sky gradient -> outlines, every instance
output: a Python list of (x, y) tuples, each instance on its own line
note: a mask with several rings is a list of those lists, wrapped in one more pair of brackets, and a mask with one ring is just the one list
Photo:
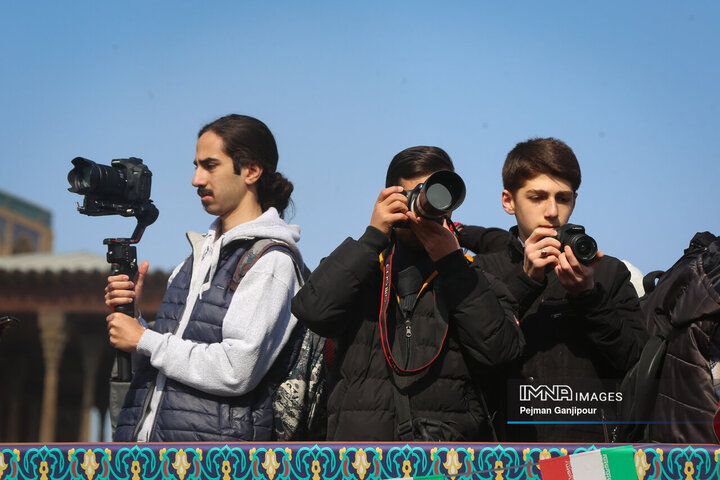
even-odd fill
[(301, 249), (311, 269), (347, 236), (359, 237), (369, 222), (373, 204), (383, 186), (387, 164), (398, 151), (413, 145), (436, 145), (448, 151), (469, 191), (454, 219), (470, 224), (509, 228), (515, 221), (500, 208), (501, 169), (506, 153), (517, 143), (532, 137), (554, 136), (570, 144), (579, 159), (584, 176), (572, 222), (583, 224), (605, 253), (630, 261), (644, 272), (670, 267), (697, 230), (720, 234), (717, 194), (720, 177), (720, 150), (716, 141), (720, 127), (720, 2), (473, 2), (469, 1), (259, 2), (136, 1), (116, 2), (24, 2), (11, 0), (0, 3), (0, 51), (3, 59), (0, 80), (0, 138), (4, 166), (0, 189), (52, 210), (56, 252), (84, 250), (105, 254), (104, 237), (130, 236), (135, 222), (119, 217), (90, 218), (77, 213), (74, 203), (82, 198), (68, 192), (66, 176), (76, 155), (107, 165), (114, 158), (141, 157), (153, 172), (153, 198), (161, 214), (138, 246), (139, 258), (168, 271), (189, 253), (185, 230), (206, 231), (212, 218), (204, 212), (191, 182), (197, 132), (203, 125), (226, 113), (242, 113), (262, 119), (275, 134), (280, 154), (279, 168), (295, 185), (293, 222), (302, 226)]

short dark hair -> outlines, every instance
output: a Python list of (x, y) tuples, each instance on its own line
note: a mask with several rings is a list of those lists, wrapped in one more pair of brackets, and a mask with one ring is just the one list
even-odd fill
[(239, 175), (243, 166), (250, 163), (256, 163), (263, 168), (263, 172), (258, 182), (258, 199), (263, 211), (275, 206), (281, 217), (291, 201), (290, 196), (294, 188), (292, 183), (276, 170), (279, 157), (275, 140), (270, 130), (262, 121), (249, 116), (234, 114), (230, 114), (222, 117), (204, 126), (198, 133), (198, 138), (209, 130), (222, 138), (225, 153), (232, 158), (235, 173)]
[(581, 173), (578, 161), (572, 149), (562, 141), (549, 136), (548, 138), (534, 138), (517, 144), (507, 155), (502, 171), (503, 187), (512, 193), (516, 192), (529, 180), (539, 175), (544, 174), (562, 179), (568, 182), (574, 192), (578, 190), (581, 182)]
[(454, 171), (454, 166), (452, 161), (448, 154), (439, 147), (429, 146), (416, 146), (405, 149), (394, 156), (388, 168), (386, 178), (386, 187), (398, 185), (401, 179), (409, 179), (424, 175), (433, 173), (440, 170), (447, 170)]

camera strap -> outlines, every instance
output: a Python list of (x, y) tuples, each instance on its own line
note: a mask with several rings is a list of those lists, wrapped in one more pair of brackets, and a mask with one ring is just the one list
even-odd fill
[[(445, 324), (445, 329), (438, 350), (430, 361), (418, 368), (412, 369), (405, 369), (399, 366), (393, 355), (391, 346), (389, 340), (387, 322), (387, 315), (388, 309), (391, 303), (392, 277), (392, 269), (393, 257), (395, 253), (395, 245), (393, 245), (387, 257), (380, 256), (380, 260), (383, 273), (383, 282), (381, 292), (381, 300), (379, 316), (379, 327), (382, 347), (387, 362), (395, 374), (401, 376), (408, 376), (420, 374), (431, 366), (438, 357), (442, 351), (449, 331), (449, 316), (446, 309), (442, 308), (433, 288), (433, 297), (435, 313), (436, 316), (440, 315), (443, 319)], [(418, 294), (418, 298), (439, 273), (435, 270), (425, 281)]]

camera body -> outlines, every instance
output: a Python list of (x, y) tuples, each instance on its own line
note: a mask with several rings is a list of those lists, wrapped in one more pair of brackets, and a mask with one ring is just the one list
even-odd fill
[(417, 185), (411, 190), (401, 192), (407, 197), (409, 210), (421, 217), (436, 221), (442, 222), (442, 217), (459, 207), (464, 200), (466, 192), (465, 185), (461, 177), (454, 172), (447, 170), (440, 170), (429, 176), (426, 181)]
[(101, 165), (81, 157), (77, 157), (71, 161), (75, 167), (68, 173), (68, 180), (71, 186), (68, 191), (86, 196), (82, 207), (78, 207), (80, 213), (88, 215), (103, 215), (118, 214), (126, 216), (133, 216), (135, 209), (150, 201), (152, 173), (140, 158), (115, 159), (111, 161), (111, 166)]
[(595, 258), (598, 250), (596, 241), (591, 237), (585, 233), (585, 227), (578, 225), (569, 223), (555, 229), (558, 233), (557, 238), (562, 244), (561, 249), (566, 245), (570, 246), (573, 253), (580, 263), (587, 265)]

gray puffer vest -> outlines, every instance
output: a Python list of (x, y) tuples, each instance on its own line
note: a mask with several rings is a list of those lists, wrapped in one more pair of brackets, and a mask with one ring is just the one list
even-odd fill
[[(272, 395), (291, 367), (299, 349), (298, 335), (293, 335), (265, 377), (253, 391), (238, 397), (225, 397), (206, 393), (168, 378), (164, 388), (149, 440), (190, 442), (211, 441), (258, 441), (271, 440), (273, 423)], [(234, 292), (227, 286), (244, 251), (251, 247), (253, 240), (234, 241), (223, 247), (211, 286), (196, 303), (182, 338), (201, 343), (218, 343), (222, 341), (222, 324)], [(154, 390), (158, 371), (151, 365), (148, 357), (143, 356), (141, 367), (134, 373), (130, 388), (119, 416), (114, 441), (135, 441)], [(192, 257), (189, 257), (169, 285), (152, 329), (160, 333), (175, 332), (183, 313), (189, 289), (192, 270)]]

